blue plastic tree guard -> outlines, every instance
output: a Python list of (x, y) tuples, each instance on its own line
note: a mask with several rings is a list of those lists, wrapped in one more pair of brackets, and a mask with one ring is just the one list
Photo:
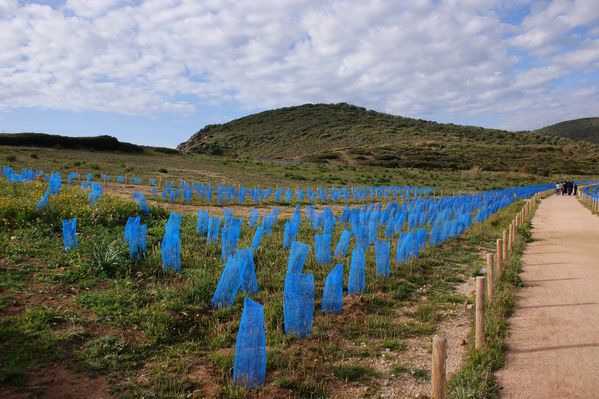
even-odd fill
[(287, 273), (301, 273), (310, 248), (308, 244), (303, 243), (294, 241), (291, 246), (290, 254), (288, 262)]
[(376, 270), (377, 274), (386, 277), (390, 277), (390, 241), (377, 241), (375, 244), (376, 266)]
[(74, 248), (78, 248), (78, 244), (76, 236), (76, 229), (77, 221), (76, 217), (71, 219), (63, 219), (62, 223), (63, 231), (63, 241), (64, 247), (66, 252), (68, 252)]
[(285, 279), (284, 294), (284, 328), (286, 334), (293, 334), (302, 337), (310, 336), (314, 309), (314, 277), (312, 274), (288, 273)]
[(301, 219), (297, 217), (285, 222), (284, 232), (283, 239), (283, 248), (286, 249), (290, 247), (292, 242), (296, 241), (297, 234), (299, 230)]
[(178, 272), (180, 271), (180, 250), (181, 246), (180, 237), (180, 230), (181, 216), (174, 212), (171, 212), (170, 216), (165, 228), (165, 234), (162, 242), (161, 253), (164, 270), (174, 270)]
[(331, 244), (332, 236), (329, 234), (315, 234), (315, 258), (316, 262), (322, 265), (326, 265), (331, 263)]
[(252, 208), (249, 215), (248, 221), (248, 225), (252, 227), (256, 226), (258, 223), (259, 217), (259, 213), (256, 209)]
[(266, 342), (263, 306), (247, 297), (244, 300), (244, 309), (242, 315), (236, 342), (234, 358), (233, 383), (244, 386), (248, 388), (253, 388), (264, 384), (266, 375)]
[(145, 195), (138, 191), (134, 191), (133, 196), (134, 200), (138, 203), (140, 210), (141, 213), (145, 215), (149, 215), (150, 213), (150, 209), (146, 199)]
[(213, 308), (228, 307), (232, 306), (235, 300), (236, 296), (241, 284), (240, 273), (238, 266), (238, 263), (234, 256), (230, 256), (222, 273), (215, 292), (211, 301), (211, 305)]
[(339, 263), (335, 267), (326, 277), (323, 291), (322, 306), (322, 313), (331, 313), (340, 314), (343, 310), (343, 263)]
[(93, 205), (101, 198), (103, 192), (103, 188), (100, 183), (94, 182), (93, 182), (90, 187), (89, 198), (90, 203)]
[(214, 243), (218, 242), (220, 232), (221, 218), (215, 217), (209, 217), (207, 240), (208, 243)]
[(207, 235), (208, 231), (208, 226), (210, 217), (209, 216), (209, 212), (206, 210), (199, 210), (198, 213), (197, 217), (196, 230), (199, 234), (203, 235)]
[(407, 233), (403, 233), (399, 236), (396, 249), (396, 260), (395, 258), (397, 264), (402, 264), (408, 261), (409, 257), (409, 251), (411, 244), (412, 233), (407, 232)]
[(47, 190), (42, 197), (38, 202), (36, 205), (36, 209), (43, 209), (47, 206), (50, 194), (48, 190)]
[(348, 294), (363, 294), (365, 286), (365, 256), (364, 251), (361, 247), (357, 247), (353, 249), (348, 280)]
[(290, 247), (292, 241), (291, 232), (292, 226), (291, 228), (291, 223), (290, 221), (286, 221), (284, 225), (283, 240), (283, 249), (286, 249)]
[(259, 247), (263, 233), (263, 226), (258, 226), (256, 229), (252, 242), (252, 247), (253, 249), (257, 249)]
[(349, 230), (344, 229), (341, 235), (338, 243), (336, 247), (334, 252), (334, 256), (337, 258), (345, 257), (350, 243), (351, 234)]
[(254, 260), (252, 248), (247, 248), (243, 249), (238, 249), (235, 255), (241, 280), (241, 290), (252, 295), (257, 295), (259, 292), (258, 282), (256, 277)]
[(147, 228), (146, 224), (141, 224), (141, 216), (135, 217), (129, 217), (127, 223), (125, 227), (124, 236), (125, 240), (129, 243), (129, 253), (131, 259), (138, 259), (142, 257), (145, 252), (146, 248), (146, 240)]
[(51, 196), (52, 195), (60, 195), (61, 183), (62, 180), (59, 172), (54, 172), (50, 177), (48, 183), (49, 181), (49, 186), (48, 190)]
[(369, 233), (368, 228), (364, 225), (360, 225), (356, 226), (355, 231), (354, 230), (355, 236), (356, 246), (363, 248), (364, 250), (368, 250), (369, 246)]
[(237, 246), (237, 243), (240, 237), (241, 231), (242, 219), (230, 218), (225, 228), (223, 228), (222, 235), (221, 258), (224, 262), (230, 256), (234, 254)]

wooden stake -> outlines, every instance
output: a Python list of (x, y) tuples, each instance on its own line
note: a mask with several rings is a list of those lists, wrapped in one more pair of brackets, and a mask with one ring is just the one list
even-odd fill
[(486, 277), (487, 285), (487, 297), (489, 302), (493, 300), (494, 296), (494, 277), (495, 273), (494, 266), (494, 256), (491, 252), (486, 255), (487, 269)]
[(502, 255), (502, 259), (504, 259), (504, 261), (507, 257), (508, 243), (507, 230), (504, 229), (502, 233), (503, 251)]
[(475, 309), (476, 307), (475, 320), (475, 348), (478, 349), (485, 345), (485, 330), (484, 326), (485, 312), (485, 277), (480, 276), (476, 278), (476, 302)]
[(497, 273), (498, 277), (501, 276), (502, 272), (503, 262), (503, 240), (501, 239), (497, 239), (496, 245), (496, 249), (497, 269)]
[(432, 385), (432, 391), (431, 395), (432, 399), (445, 399), (446, 362), (447, 342), (445, 337), (435, 335), (433, 338), (432, 363), (432, 371), (431, 375)]

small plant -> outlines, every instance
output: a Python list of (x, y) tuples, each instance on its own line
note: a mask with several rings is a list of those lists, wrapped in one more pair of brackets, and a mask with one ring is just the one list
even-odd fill
[(100, 168), (98, 164), (94, 163), (90, 163), (88, 166), (93, 170), (99, 170)]
[(39, 159), (39, 157), (36, 153), (32, 153), (31, 155), (30, 153), (30, 157), (33, 159)]
[(386, 340), (381, 343), (381, 347), (393, 351), (402, 351), (406, 349), (406, 345), (403, 343), (399, 341), (395, 340)]
[(7, 162), (15, 162), (17, 159), (18, 158), (14, 155), (7, 155), (9, 156), (5, 156), (7, 157), (5, 158)]
[(410, 371), (409, 367), (406, 366), (402, 364), (396, 364), (392, 366), (391, 367), (391, 374), (395, 376), (399, 376), (400, 375), (409, 373)]
[(168, 172), (168, 170), (164, 168), (160, 168), (159, 167), (158, 172), (161, 173), (167, 174)]
[(126, 274), (129, 270), (129, 263), (126, 258), (125, 253), (118, 240), (115, 240), (106, 245), (102, 242), (93, 244), (91, 253), (92, 255), (90, 265), (91, 270), (98, 275), (104, 275), (110, 277)]
[(357, 364), (359, 365), (339, 365), (334, 367), (332, 371), (335, 376), (340, 379), (350, 382), (357, 381), (369, 377), (379, 377), (380, 373), (374, 369), (370, 367)]

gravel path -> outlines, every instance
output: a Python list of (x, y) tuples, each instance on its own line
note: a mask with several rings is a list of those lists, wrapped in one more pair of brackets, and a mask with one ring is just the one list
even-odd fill
[(512, 399), (521, 398), (599, 398), (599, 217), (595, 216), (573, 197), (552, 196), (542, 202), (533, 219), (533, 242), (528, 245), (523, 256), (523, 272), (521, 276), (525, 286), (520, 292), (516, 310), (510, 321), (508, 344), (508, 355), (505, 369), (497, 373), (502, 398)]

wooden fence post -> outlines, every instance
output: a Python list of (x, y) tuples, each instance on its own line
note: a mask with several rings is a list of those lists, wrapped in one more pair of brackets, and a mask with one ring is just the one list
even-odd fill
[(432, 365), (432, 371), (431, 375), (432, 385), (432, 393), (431, 395), (432, 399), (445, 399), (446, 362), (447, 342), (445, 337), (435, 335), (433, 338)]
[(491, 253), (487, 253), (486, 257), (487, 271), (486, 275), (487, 287), (487, 299), (489, 302), (493, 300), (494, 296), (494, 279), (495, 275), (494, 264), (494, 255)]
[(482, 348), (485, 344), (485, 328), (484, 324), (485, 320), (485, 277), (480, 276), (476, 278), (476, 302), (475, 307), (476, 311), (475, 316), (475, 348), (477, 349)]
[(508, 243), (507, 231), (505, 228), (502, 233), (503, 250), (502, 256), (503, 257), (501, 258), (505, 260), (507, 257)]
[(502, 274), (503, 262), (503, 253), (502, 255), (503, 247), (503, 243), (502, 239), (497, 239), (496, 245), (496, 249), (497, 269), (497, 273), (498, 277)]

